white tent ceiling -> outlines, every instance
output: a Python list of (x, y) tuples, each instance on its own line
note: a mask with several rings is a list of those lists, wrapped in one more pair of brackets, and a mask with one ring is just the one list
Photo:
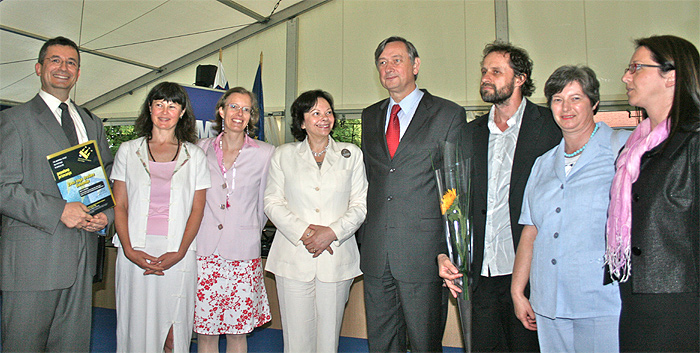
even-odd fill
[(34, 69), (39, 50), (45, 39), (62, 36), (72, 39), (81, 47), (81, 66), (83, 70), (73, 96), (77, 103), (86, 104), (91, 108), (109, 101), (133, 89), (156, 79), (165, 72), (171, 72), (198, 60), (247, 37), (328, 1), (313, 0), (4, 0), (0, 2), (0, 103), (11, 104), (25, 102), (33, 97), (41, 86)]

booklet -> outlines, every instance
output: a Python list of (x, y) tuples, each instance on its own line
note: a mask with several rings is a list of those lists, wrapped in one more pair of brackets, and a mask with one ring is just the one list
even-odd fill
[(81, 202), (87, 206), (90, 214), (94, 215), (114, 206), (114, 201), (112, 191), (106, 175), (97, 144), (94, 140), (86, 142), (47, 156), (48, 162), (54, 178), (63, 197), (68, 202)]

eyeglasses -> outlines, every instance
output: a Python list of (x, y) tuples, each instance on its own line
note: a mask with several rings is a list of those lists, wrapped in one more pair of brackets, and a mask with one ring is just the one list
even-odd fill
[(651, 67), (660, 68), (663, 66), (659, 65), (653, 65), (636, 63), (632, 63), (626, 68), (625, 69), (625, 73), (630, 72), (628, 73), (633, 74), (635, 73), (640, 69), (644, 67)]
[(247, 115), (250, 115), (252, 111), (252, 108), (250, 107), (242, 107), (234, 103), (228, 105), (233, 111), (233, 112), (237, 113), (240, 111)]

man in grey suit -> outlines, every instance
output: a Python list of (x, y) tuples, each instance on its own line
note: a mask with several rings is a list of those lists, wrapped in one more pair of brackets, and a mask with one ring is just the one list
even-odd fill
[(404, 38), (390, 37), (381, 42), (375, 52), (375, 61), (381, 84), (389, 93), (389, 97), (364, 109), (362, 115), (362, 146), (369, 183), (367, 217), (360, 233), (361, 268), (364, 273), (364, 287), (369, 349), (373, 352), (407, 352), (407, 335), (412, 350), (418, 352), (431, 352), (442, 351), (442, 338), (446, 319), (447, 295), (437, 274), (436, 255), (446, 249), (432, 158), (439, 158), (439, 143), (445, 141), (456, 142), (466, 123), (465, 110), (456, 104), (418, 89), (415, 82), (421, 62), (415, 47)]
[(97, 235), (93, 233), (106, 227), (113, 216), (112, 210), (91, 216), (83, 203), (64, 201), (50, 171), (46, 156), (80, 143), (96, 139), (108, 176), (111, 169), (112, 159), (101, 121), (71, 101), (68, 97), (80, 74), (80, 56), (76, 44), (68, 38), (58, 37), (47, 41), (41, 48), (35, 70), (41, 81), (41, 92), (28, 102), (0, 113), (0, 212), (2, 216), (2, 227), (0, 239), (0, 287), (2, 291), (2, 349), (6, 352), (89, 351), (91, 321), (92, 279), (96, 266)]
[[(550, 110), (534, 104), (527, 99), (535, 90), (531, 75), (533, 64), (526, 51), (509, 43), (495, 42), (485, 46), (481, 67), (482, 74), (480, 91), (483, 101), (494, 104), (489, 113), (479, 117), (467, 125), (467, 155), (471, 156), (473, 169), (472, 180), (473, 262), (471, 268), (473, 276), (472, 291), (472, 349), (477, 352), (488, 351), (512, 351), (531, 352), (539, 350), (536, 332), (526, 330), (515, 316), (510, 291), (510, 286), (515, 254), (523, 227), (517, 223), (520, 216), (524, 190), (535, 159), (559, 143), (562, 137), (561, 131), (555, 123)], [(459, 277), (457, 269), (445, 255), (441, 254), (438, 258), (440, 273), (453, 293), (458, 289), (451, 281)]]

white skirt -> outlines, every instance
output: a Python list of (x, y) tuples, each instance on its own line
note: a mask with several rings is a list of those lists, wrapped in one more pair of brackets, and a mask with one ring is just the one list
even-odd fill
[[(165, 272), (163, 276), (150, 275), (144, 276), (144, 270), (126, 258), (121, 248), (119, 248), (116, 267), (117, 345), (117, 352), (162, 352), (168, 332), (173, 327), (174, 343), (174, 352), (189, 352), (194, 316), (194, 298), (196, 287), (196, 256), (194, 251), (188, 251), (183, 259)], [(135, 248), (154, 256), (159, 256), (167, 251), (167, 236), (146, 235), (146, 248)]]

